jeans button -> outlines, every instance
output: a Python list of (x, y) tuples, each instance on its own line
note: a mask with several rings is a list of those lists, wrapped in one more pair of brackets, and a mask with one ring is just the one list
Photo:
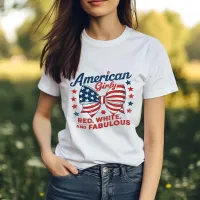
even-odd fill
[(104, 166), (103, 171), (105, 174), (108, 170), (108, 168), (106, 167), (105, 168)]

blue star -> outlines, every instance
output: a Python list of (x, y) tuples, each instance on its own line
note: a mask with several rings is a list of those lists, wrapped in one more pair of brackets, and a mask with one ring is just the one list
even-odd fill
[(134, 103), (130, 101), (129, 103), (128, 101), (129, 106), (132, 106), (133, 104)]
[(79, 113), (77, 112), (74, 113), (75, 116), (79, 116)]
[(127, 80), (126, 83), (128, 85), (132, 84), (131, 83), (131, 81)]

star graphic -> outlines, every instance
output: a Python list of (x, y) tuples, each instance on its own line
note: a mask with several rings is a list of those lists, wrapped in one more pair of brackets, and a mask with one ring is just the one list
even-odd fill
[(70, 98), (73, 100), (71, 101), (76, 101), (76, 98), (74, 97)]
[(103, 109), (101, 112), (102, 115), (105, 115), (106, 113), (105, 109), (104, 111)]
[(133, 91), (133, 88), (131, 86), (127, 89), (130, 91)]
[(128, 85), (132, 84), (131, 83), (131, 81), (127, 80), (126, 83)]
[(127, 113), (131, 113), (133, 111), (130, 109), (131, 108), (127, 109)]
[(134, 96), (135, 95), (131, 94), (130, 93), (129, 98), (133, 98)]
[(72, 107), (74, 108), (72, 109), (76, 109), (77, 107), (78, 106), (74, 104)]
[(76, 94), (77, 90), (76, 91), (75, 89), (71, 91), (73, 92), (71, 93)]
[(77, 112), (74, 113), (75, 116), (79, 116), (79, 113)]
[(130, 101), (129, 103), (128, 101), (129, 106), (132, 106), (133, 104), (134, 103)]

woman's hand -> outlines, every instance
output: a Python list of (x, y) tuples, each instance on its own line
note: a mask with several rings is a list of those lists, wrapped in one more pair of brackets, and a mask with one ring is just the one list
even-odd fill
[(41, 155), (42, 161), (48, 170), (54, 175), (61, 176), (65, 176), (69, 174), (70, 173), (77, 174), (78, 172), (77, 168), (62, 158), (58, 156), (56, 156), (53, 152), (49, 151), (47, 152), (41, 152)]

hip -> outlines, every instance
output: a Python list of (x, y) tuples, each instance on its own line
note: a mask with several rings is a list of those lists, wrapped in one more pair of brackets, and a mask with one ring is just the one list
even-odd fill
[(46, 200), (93, 200), (108, 200), (106, 199), (119, 200), (123, 199), (126, 200), (138, 200), (139, 198), (142, 182), (143, 174), (144, 162), (137, 166), (133, 166), (121, 164), (114, 163), (100, 164), (84, 169), (78, 169), (79, 173), (75, 175), (71, 173), (65, 176), (58, 176), (50, 174), (49, 178), (47, 191), (46, 196)]

